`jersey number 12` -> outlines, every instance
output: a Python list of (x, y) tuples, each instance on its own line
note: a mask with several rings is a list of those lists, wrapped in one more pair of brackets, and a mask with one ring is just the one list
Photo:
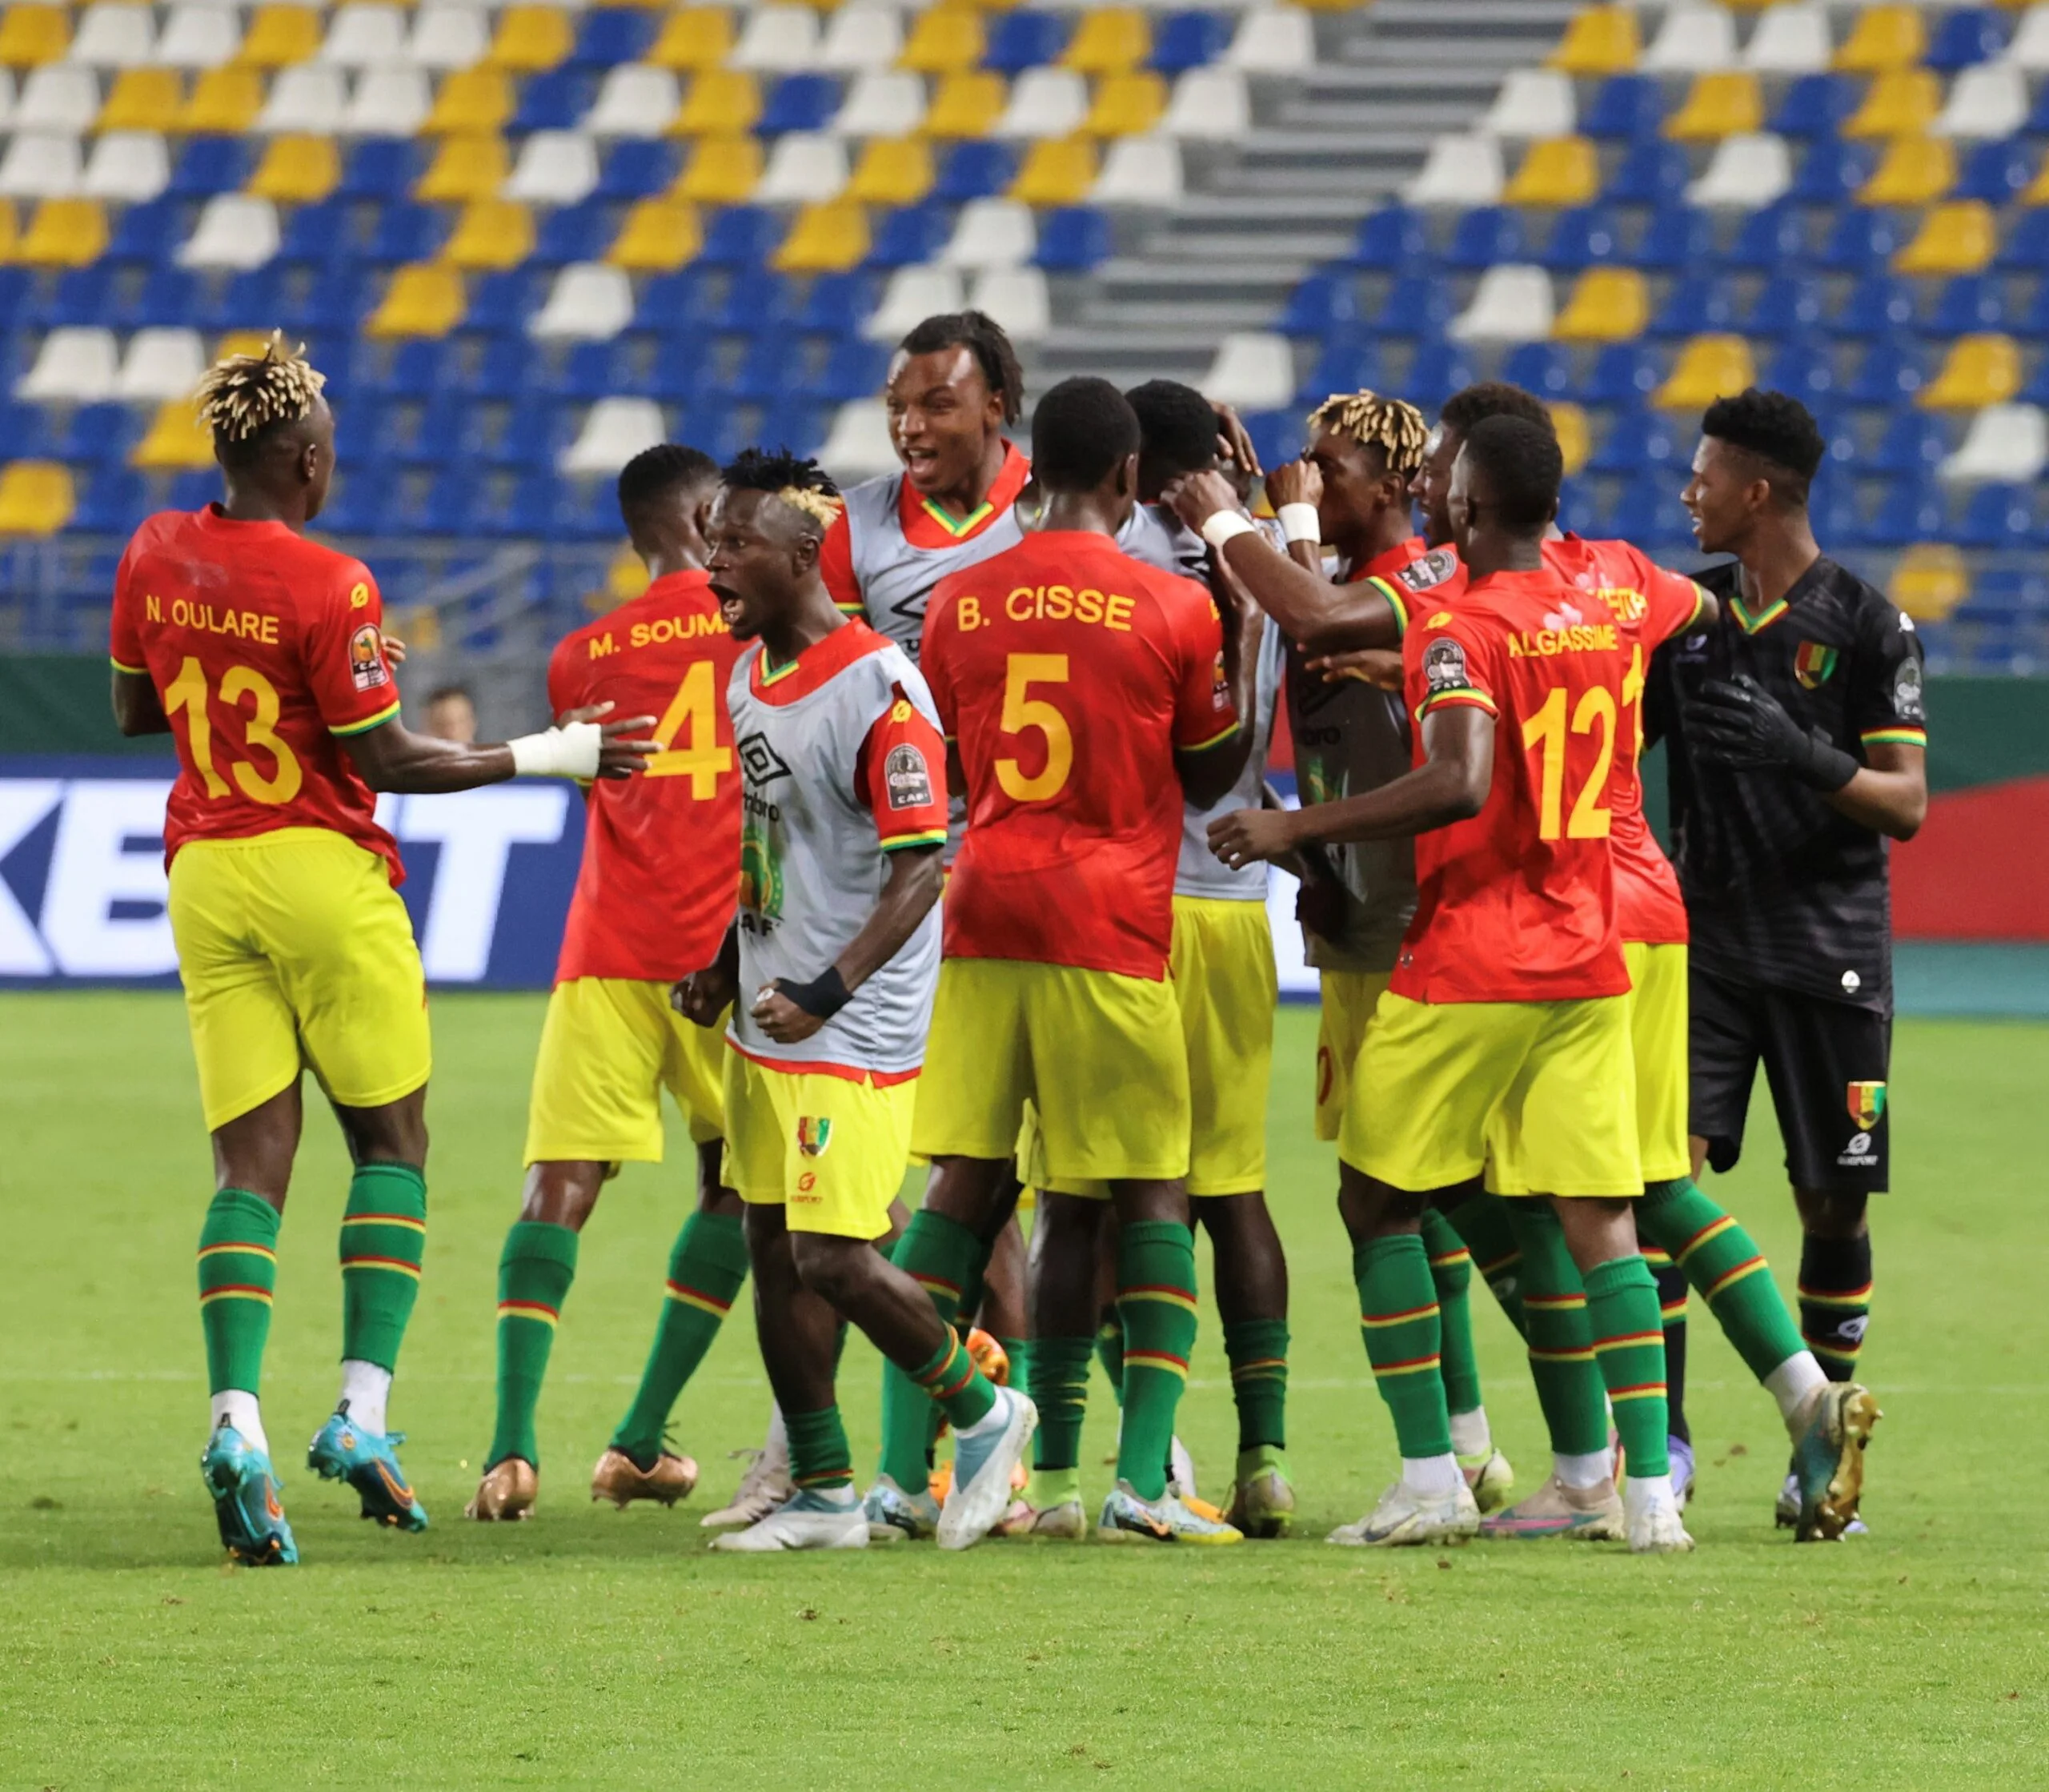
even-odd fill
[(1598, 730), (1599, 740), (1594, 763), (1562, 826), (1568, 741), (1566, 688), (1554, 687), (1538, 710), (1523, 724), (1522, 738), (1525, 748), (1541, 748), (1539, 837), (1543, 840), (1607, 838), (1611, 828), (1611, 813), (1603, 801), (1613, 762), (1617, 722), (1617, 704), (1610, 689), (1598, 686), (1585, 690), (1571, 713), (1570, 735), (1585, 736)]

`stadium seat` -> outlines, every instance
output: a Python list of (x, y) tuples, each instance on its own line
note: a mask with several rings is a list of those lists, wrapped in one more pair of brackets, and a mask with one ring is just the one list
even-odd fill
[(1746, 70), (1724, 70), (1697, 76), (1681, 106), (1666, 118), (1662, 129), (1666, 138), (1680, 142), (1712, 141), (1734, 134), (1759, 132), (1764, 126), (1762, 92), (1757, 76)]
[(1369, 338), (1345, 334), (1327, 340), (1293, 395), (1293, 404), (1302, 409), (1312, 407), (1332, 394), (1380, 387), (1386, 381), (1378, 346)]
[[(2049, 206), (2025, 208), (2018, 214), (2009, 232), (1996, 253), (1995, 265), (2006, 271), (2049, 271)], [(0, 163), (0, 190), (5, 190), (5, 163)]]
[(868, 255), (870, 241), (866, 212), (858, 202), (837, 199), (808, 204), (800, 211), (785, 239), (773, 255), (772, 265), (786, 273), (844, 272), (860, 266)]
[(1149, 132), (1160, 124), (1168, 107), (1168, 90), (1163, 78), (1151, 70), (1137, 70), (1104, 76), (1098, 82), (1082, 128), (1099, 138), (1118, 138)]
[(748, 8), (744, 12), (739, 36), (726, 61), (731, 67), (766, 72), (786, 73), (815, 66), (818, 57), (819, 36), (817, 14), (806, 6), (768, 4)]
[(2024, 142), (2004, 140), (1977, 144), (1970, 150), (1952, 198), (1981, 200), (1997, 208), (2019, 197), (2025, 200), (2037, 175), (2036, 160)]
[(1245, 409), (1273, 409), (1287, 404), (1295, 394), (1295, 382), (1291, 352), (1285, 337), (1266, 332), (1232, 332), (1223, 336), (1206, 376), (1199, 383), (1203, 392), (1214, 399)]
[(1816, 339), (1795, 336), (1782, 339), (1774, 348), (1759, 378), (1766, 389), (1789, 393), (1812, 408), (1826, 403), (1836, 387), (1833, 357), (1827, 344)]
[(1368, 214), (1360, 225), (1352, 259), (1356, 266), (1398, 272), (1428, 255), (1429, 249), (1424, 220), (1419, 213), (1405, 204), (1389, 203)]
[(98, 79), (91, 70), (57, 62), (34, 69), (22, 83), (12, 119), (14, 129), (78, 133), (91, 128), (102, 106)]
[(1941, 477), (1952, 483), (2008, 483), (2023, 485), (2038, 479), (2049, 466), (2049, 418), (2040, 407), (2032, 404), (2003, 403), (1986, 406), (1973, 417), (1961, 445), (1941, 463)]
[(1456, 222), (1451, 241), (1443, 256), (1444, 264), (1452, 268), (1477, 271), (1522, 259), (1526, 248), (1523, 224), (1518, 214), (1500, 206), (1486, 206), (1466, 211)]
[(499, 14), (487, 58), (489, 66), (515, 73), (530, 74), (553, 70), (568, 58), (575, 47), (574, 32), (567, 13), (555, 6), (519, 4), (507, 6)]
[(178, 265), (188, 267), (239, 270), (259, 267), (277, 255), (282, 243), (277, 209), (268, 198), (233, 193), (218, 195), (206, 202), (191, 235), (176, 252)]
[(1474, 371), (1459, 346), (1446, 342), (1426, 342), (1420, 344), (1403, 383), (1402, 390), (1410, 401), (1432, 410), (1442, 405), (1451, 394), (1474, 383)]
[(1574, 371), (1570, 353), (1558, 343), (1535, 341), (1522, 343), (1512, 348), (1502, 363), (1501, 371), (1503, 379), (1539, 395), (1549, 402), (1561, 399), (1574, 388)]
[(1171, 137), (1149, 135), (1121, 138), (1109, 143), (1100, 172), (1088, 196), (1094, 203), (1103, 205), (1172, 206), (1182, 197), (1185, 181), (1180, 147)]
[(1676, 279), (1667, 291), (1661, 307), (1647, 325), (1647, 334), (1662, 338), (1683, 337), (1730, 330), (1734, 323), (1735, 307), (1728, 282), (1713, 275), (1690, 275)]
[[(1856, 283), (1834, 321), (1834, 329), (1841, 335), (1859, 338), (1890, 334), (1908, 328), (1914, 319), (1914, 299), (1911, 290), (1898, 278), (1883, 274), (1868, 275)], [(1810, 328), (1821, 322), (1822, 307), (1819, 289), (1807, 281), (1800, 284), (1811, 299), (1811, 307), (1804, 304), (1798, 327)]]
[(1055, 208), (1041, 219), (1038, 248), (1033, 261), (1037, 266), (1052, 271), (1089, 272), (1109, 258), (1113, 247), (1109, 219), (1093, 205)]
[(1749, 345), (1740, 335), (1718, 334), (1696, 337), (1683, 345), (1669, 375), (1657, 389), (1653, 401), (1660, 410), (1701, 411), (1718, 397), (1739, 393), (1758, 382)]
[(302, 203), (323, 198), (339, 185), (341, 172), (339, 152), (334, 138), (317, 136), (283, 135), (271, 138), (265, 146), (259, 163), (248, 180), (249, 195), (279, 203)]
[(395, 271), (383, 297), (364, 327), (366, 335), (372, 338), (440, 338), (461, 323), (465, 306), (462, 275), (454, 267), (442, 264), (423, 263), (403, 266)]
[(1859, 275), (1878, 271), (1891, 263), (1903, 243), (1902, 222), (1891, 212), (1852, 207), (1843, 210), (1838, 215), (1817, 259), (1822, 267)]
[(1499, 146), (1494, 139), (1486, 136), (1446, 134), (1432, 140), (1421, 170), (1408, 182), (1402, 196), (1409, 206), (1466, 208), (1497, 205), (1506, 183)]
[[(503, 271), (517, 266), (531, 257), (546, 261), (559, 258), (538, 255), (532, 210), (517, 202), (502, 198), (473, 201), (463, 207), (440, 254), (450, 265), (465, 271)], [(587, 240), (575, 247), (595, 249), (603, 236), (603, 218)], [(558, 211), (550, 221), (551, 225), (565, 214)]]
[(13, 67), (31, 67), (55, 61), (64, 54), (70, 44), (70, 34), (66, 8), (56, 5), (19, 4), (9, 6), (0, 15), (0, 65)]
[(634, 291), (625, 272), (620, 267), (587, 263), (567, 265), (557, 272), (544, 304), (527, 325), (528, 334), (539, 340), (608, 340), (626, 328), (634, 318)]
[(1433, 340), (1442, 339), (1453, 316), (1451, 295), (1446, 283), (1432, 275), (1410, 275), (1392, 281), (1373, 320), (1374, 330), (1381, 335)]
[(673, 71), (639, 64), (624, 64), (610, 70), (603, 78), (596, 98), (582, 121), (581, 129), (599, 138), (648, 138), (667, 132), (678, 117), (683, 103), (682, 90)]
[(1546, 139), (1570, 136), (1577, 130), (1577, 103), (1571, 78), (1556, 69), (1517, 69), (1506, 77), (1482, 124), (1482, 131), (1494, 137), (1523, 140)]
[(98, 200), (82, 198), (46, 198), (38, 203), (34, 214), (15, 247), (16, 259), (26, 265), (49, 267), (73, 267), (92, 262), (105, 251), (110, 234), (104, 208)]
[(1836, 134), (1857, 110), (1861, 98), (1857, 83), (1841, 75), (1822, 72), (1799, 75), (1786, 88), (1769, 122), (1768, 128), (1780, 134), (1803, 138), (1824, 138)]
[(756, 206), (738, 204), (725, 208), (709, 222), (700, 259), (709, 266), (749, 267), (760, 265), (774, 250), (783, 233), (780, 221), (773, 212)]
[(668, 190), (680, 173), (680, 159), (675, 145), (666, 142), (648, 138), (626, 138), (615, 142), (605, 153), (595, 193), (607, 199), (636, 200), (655, 197)]
[(952, 220), (946, 208), (929, 201), (895, 209), (874, 225), (868, 266), (880, 270), (927, 263), (936, 258), (952, 233)]
[(94, 123), (98, 130), (126, 130), (167, 132), (175, 129), (184, 105), (184, 82), (176, 70), (165, 67), (123, 69), (113, 80)]
[(1097, 178), (1098, 164), (1094, 140), (1085, 134), (1069, 138), (1034, 142), (1026, 151), (1009, 196), (1030, 206), (1075, 203), (1088, 194)]
[(988, 140), (968, 140), (948, 146), (931, 194), (937, 199), (954, 202), (993, 195), (1007, 190), (1016, 173), (1018, 156), (1014, 146)]
[(178, 124), (186, 132), (234, 135), (252, 129), (267, 98), (262, 77), (254, 68), (231, 66), (207, 69), (197, 76)]
[[(150, 508), (142, 474), (118, 467), (102, 466), (91, 473), (69, 519), (69, 526), (92, 533), (118, 535), (130, 532)], [(182, 407), (189, 419), (190, 406)], [(207, 447), (211, 459), (211, 437)]]
[(234, 137), (193, 136), (186, 138), (175, 163), (167, 192), (178, 198), (203, 198), (239, 189), (250, 175), (250, 145)]
[(1985, 483), (1970, 491), (1959, 515), (1947, 531), (1956, 546), (1968, 549), (1998, 550), (2035, 545), (2041, 537), (2034, 517), (2029, 493), (2026, 487), (2003, 483)]
[(872, 70), (860, 74), (852, 82), (832, 122), (832, 130), (844, 137), (902, 138), (918, 130), (926, 118), (927, 100), (924, 83), (918, 76), (900, 70)]
[(503, 130), (514, 114), (513, 90), (503, 71), (494, 67), (480, 66), (453, 71), (444, 79), (435, 94), (433, 106), (422, 128), (427, 134), (488, 132)]
[(781, 78), (766, 99), (756, 128), (766, 135), (788, 131), (817, 131), (824, 129), (840, 106), (840, 91), (838, 83), (826, 75), (793, 73)]
[(1842, 125), (1842, 134), (1852, 138), (1882, 138), (1931, 131), (1940, 114), (1942, 95), (1939, 78), (1926, 69), (1913, 68), (1882, 73), (1873, 78), (1857, 109)]
[(319, 53), (323, 22), (319, 11), (301, 4), (260, 4), (251, 14), (235, 58), (239, 63), (252, 69), (275, 70), (304, 62)]
[(760, 203), (793, 205), (825, 200), (837, 195), (847, 185), (849, 172), (845, 146), (840, 138), (824, 133), (790, 132), (776, 138), (753, 198)]
[[(460, 134), (443, 137), (435, 148), (432, 159), (413, 189), (413, 196), (425, 203), (455, 204), (494, 197), (506, 182), (511, 164), (505, 140), (495, 134)], [(324, 146), (326, 139), (297, 139)], [(319, 198), (322, 194), (310, 192), (304, 198)]]
[(467, 4), (427, 4), (415, 14), (399, 60), (412, 66), (442, 73), (478, 64), (487, 58), (489, 43), (489, 15), (484, 10)]
[[(1705, 211), (1683, 205), (1671, 205), (1661, 207), (1651, 216), (1630, 259), (1639, 267), (1664, 271), (1692, 268), (1712, 258), (1715, 251), (1713, 221)], [(1776, 216), (1775, 209), (1768, 208), (1761, 216)]]
[(893, 470), (899, 465), (889, 435), (886, 412), (880, 400), (864, 399), (844, 403), (834, 414), (828, 436), (818, 451), (822, 463), (846, 470), (844, 476), (852, 479)]
[(1149, 65), (1163, 74), (1174, 77), (1217, 62), (1228, 47), (1229, 36), (1221, 17), (1205, 10), (1171, 13), (1161, 20), (1154, 35)]
[(1834, 54), (1834, 66), (1843, 71), (1870, 74), (1907, 69), (1920, 65), (1927, 55), (1928, 42), (1919, 9), (1911, 4), (1871, 4), (1856, 15), (1850, 34)]
[(1652, 136), (1631, 143), (1611, 169), (1602, 190), (1602, 198), (1610, 203), (1657, 206), (1682, 197), (1692, 177), (1688, 154), (1683, 147)]
[(62, 198), (76, 193), (83, 174), (79, 140), (73, 135), (17, 131), (8, 138), (4, 154), (0, 154), (0, 196), (15, 198)]
[(1501, 195), (1504, 203), (1518, 206), (1548, 207), (1582, 205), (1593, 199), (1600, 188), (1600, 171), (1595, 146), (1590, 138), (1568, 136), (1533, 142)]
[(1294, 337), (1318, 337), (1357, 328), (1361, 323), (1354, 286), (1348, 270), (1337, 267), (1320, 270), (1305, 277), (1295, 288), (1276, 327), (1284, 334)]
[(47, 432), (48, 445), (55, 457), (68, 462), (94, 464), (125, 460), (136, 435), (137, 413), (129, 406), (118, 402), (80, 407)]
[(924, 129), (937, 138), (973, 138), (990, 135), (1004, 114), (1008, 103), (1008, 91), (1001, 77), (986, 70), (970, 70), (946, 76), (939, 83), (925, 118)]
[(1662, 125), (1665, 110), (1664, 97), (1659, 83), (1652, 77), (1626, 73), (1614, 74), (1598, 89), (1590, 107), (1583, 114), (1579, 129), (1585, 134), (1595, 138), (1636, 140), (1656, 135)]
[(2004, 283), (1994, 276), (1981, 274), (1959, 275), (1944, 283), (1938, 292), (1925, 325), (1929, 333), (1939, 338), (2001, 330), (2007, 322)]
[(1554, 320), (1554, 297), (1549, 276), (1540, 267), (1502, 263), (1486, 268), (1465, 310), (1453, 321), (1448, 333), (1456, 341), (1519, 343), (1543, 339), (1550, 335)]
[(1667, 11), (1654, 37), (1643, 51), (1638, 66), (1646, 72), (1670, 74), (1701, 73), (1728, 69), (1738, 61), (1734, 15), (1719, 6), (1678, 5)]
[(40, 537), (54, 535), (70, 520), (76, 503), (71, 472), (62, 465), (51, 462), (19, 460), (0, 467), (0, 535)]
[(1763, 74), (1797, 75), (1822, 71), (1828, 66), (1833, 53), (1826, 6), (1820, 0), (1799, 0), (1799, 3), (1782, 3), (1768, 7), (1758, 20), (1742, 56), (1742, 65)]
[(1952, 82), (1946, 102), (1932, 128), (1936, 136), (1972, 140), (2001, 139), (2013, 136), (2025, 129), (2030, 112), (2028, 87), (2020, 69), (2001, 62), (1965, 70)]
[(1223, 59), (1226, 67), (1258, 74), (1293, 74), (1313, 67), (1317, 55), (1313, 30), (1308, 14), (1294, 6), (1253, 5), (1244, 10)]
[(130, 205), (154, 198), (166, 189), (170, 178), (170, 154), (163, 136), (154, 131), (106, 131), (96, 138), (81, 175), (81, 192), (87, 196)]
[(196, 331), (174, 327), (138, 330), (130, 337), (116, 378), (114, 395), (124, 402), (160, 401), (189, 397), (205, 371), (207, 362)]
[(30, 368), (15, 386), (14, 397), (35, 403), (86, 403), (108, 400), (114, 397), (119, 362), (118, 346), (112, 331), (103, 327), (68, 326), (52, 329), (42, 340)]
[(726, 204), (742, 202), (752, 196), (760, 182), (764, 165), (761, 140), (750, 134), (718, 134), (698, 137), (673, 190), (675, 197), (701, 203)]
[(926, 315), (960, 311), (964, 304), (964, 288), (960, 272), (948, 267), (913, 266), (898, 268), (890, 277), (879, 303), (862, 327), (861, 335), (872, 341), (891, 340), (904, 335)]
[(341, 70), (307, 64), (284, 69), (277, 73), (252, 128), (261, 133), (302, 132), (333, 134), (341, 131), (347, 104), (347, 79)]
[(1081, 77), (1068, 70), (1041, 67), (1028, 70), (1014, 82), (1004, 112), (994, 126), (994, 134), (1010, 139), (1033, 139), (1069, 135), (1084, 128), (1090, 105), (1087, 85)]
[(1965, 335), (1952, 342), (1935, 378), (1920, 389), (1915, 401), (1922, 408), (1931, 410), (1976, 410), (2012, 400), (2021, 391), (2023, 368), (2019, 348), (2011, 338), (1998, 333)]
[(1029, 343), (1041, 340), (1053, 327), (1050, 298), (1044, 273), (1036, 267), (988, 271), (976, 276), (968, 295), (970, 306), (993, 316), (1015, 342)]
[(918, 202), (932, 191), (936, 182), (930, 144), (923, 137), (873, 138), (864, 145), (845, 189), (847, 197), (860, 202), (893, 206)]
[(1615, 73), (1634, 68), (1641, 57), (1642, 47), (1635, 12), (1627, 5), (1588, 6), (1573, 14), (1564, 36), (1549, 58), (1549, 66), (1573, 75), (1585, 76)]
[(818, 54), (817, 66), (828, 70), (847, 73), (888, 68), (896, 62), (904, 47), (900, 16), (894, 7), (857, 1), (834, 12), (825, 26)]
[(899, 61), (903, 68), (917, 73), (940, 76), (965, 73), (980, 66), (987, 44), (980, 13), (971, 6), (940, 5), (917, 13)]
[(2006, 53), (2006, 59), (2017, 68), (2035, 74), (2049, 70), (2049, 11), (2040, 3), (2031, 5), (2023, 13)]
[(1686, 202), (1702, 207), (1753, 210), (1773, 203), (1787, 193), (1793, 185), (1791, 157), (1787, 140), (1776, 134), (1751, 132), (1726, 136), (1717, 146), (1703, 174), (1685, 189)]
[(1913, 239), (1898, 250), (1892, 263), (1897, 272), (1907, 275), (1952, 275), (1976, 272), (1991, 265), (1998, 251), (1998, 223), (1991, 206), (1981, 200), (1961, 200), (1934, 206), (1924, 216)]
[(1642, 335), (1649, 323), (1649, 291), (1642, 273), (1628, 268), (1590, 267), (1580, 278), (1554, 322), (1552, 335), (1561, 342), (1607, 342), (1631, 340)]
[(1857, 195), (1859, 202), (1868, 206), (1920, 206), (1928, 205), (1948, 193), (1958, 180), (1957, 158), (1952, 144), (1943, 137), (1898, 136), (1889, 140), (1877, 167)]
[(1135, 7), (1112, 6), (1084, 13), (1058, 59), (1065, 66), (1086, 74), (1101, 76), (1128, 73), (1147, 62), (1152, 52), (1152, 30), (1145, 12)]
[(1618, 407), (1607, 431), (1586, 457), (1582, 471), (1591, 474), (1630, 475), (1648, 468), (1668, 468), (1676, 464), (1679, 453), (1677, 438), (1669, 420), (1642, 404), (1640, 394), (1637, 404)]
[(398, 6), (369, 0), (351, 0), (333, 9), (316, 60), (343, 68), (357, 70), (398, 63), (403, 58), (406, 35), (405, 16)]
[(532, 204), (560, 206), (577, 204), (590, 196), (597, 186), (600, 171), (595, 139), (576, 131), (550, 130), (533, 131), (521, 144), (518, 158), (502, 191), (504, 198)]
[(1948, 435), (1941, 419), (1909, 408), (1893, 411), (1877, 447), (1866, 463), (1871, 471), (1888, 475), (1909, 473), (1924, 475), (1939, 467), (1951, 452)]

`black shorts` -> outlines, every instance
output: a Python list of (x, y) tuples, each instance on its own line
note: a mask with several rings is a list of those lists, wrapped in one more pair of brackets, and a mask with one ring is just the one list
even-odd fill
[(1709, 1164), (1724, 1173), (1738, 1161), (1758, 1062), (1762, 1060), (1786, 1150), (1786, 1169), (1794, 1186), (1825, 1192), (1876, 1193), (1887, 1189), (1889, 1116), (1887, 1088), (1891, 1026), (1887, 1015), (1826, 998), (1734, 982), (1694, 967), (1690, 974), (1690, 1132), (1707, 1141)]

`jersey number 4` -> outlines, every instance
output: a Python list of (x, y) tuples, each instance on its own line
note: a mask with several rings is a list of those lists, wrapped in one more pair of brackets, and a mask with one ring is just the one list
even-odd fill
[[(733, 749), (718, 744), (715, 668), (710, 659), (692, 663), (651, 736), (662, 749), (647, 760), (644, 775), (651, 777), (689, 776), (692, 800), (708, 800), (716, 796), (718, 776), (733, 769)], [(683, 735), (687, 744), (679, 748), (674, 743)]]
[[(244, 697), (254, 697), (254, 711), (244, 726), (245, 746), (271, 756), (276, 769), (267, 776), (247, 760), (229, 761), (235, 783), (247, 799), (263, 804), (289, 803), (299, 792), (303, 782), (302, 768), (291, 748), (274, 732), (281, 708), (277, 688), (259, 671), (239, 665), (229, 668), (222, 680), (218, 696), (223, 704), (238, 710)], [(196, 656), (183, 659), (177, 678), (162, 691), (162, 703), (167, 719), (184, 712), (192, 760), (211, 800), (227, 797), (231, 788), (215, 764), (208, 686), (204, 670)]]
[(1562, 686), (1553, 688), (1538, 710), (1523, 724), (1522, 737), (1525, 749), (1541, 748), (1539, 836), (1542, 840), (1607, 838), (1611, 830), (1611, 814), (1603, 801), (1613, 763), (1618, 706), (1610, 690), (1598, 686), (1584, 691), (1570, 716), (1570, 736), (1583, 736), (1598, 730), (1600, 737), (1592, 770), (1582, 785), (1567, 818), (1562, 818), (1568, 749), (1567, 691)]
[(1017, 736), (1029, 729), (1044, 737), (1045, 761), (1038, 773), (1027, 776), (1016, 757), (998, 757), (994, 765), (1000, 788), (1014, 802), (1035, 802), (1049, 800), (1066, 785), (1073, 768), (1073, 738), (1067, 717), (1053, 703), (1030, 695), (1033, 684), (1066, 684), (1069, 679), (1069, 657), (1065, 654), (1014, 653), (1008, 655), (1000, 730), (1006, 736)]

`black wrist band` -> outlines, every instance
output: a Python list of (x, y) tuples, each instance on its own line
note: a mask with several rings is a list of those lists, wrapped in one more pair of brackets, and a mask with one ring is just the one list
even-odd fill
[(1816, 732), (1808, 735), (1809, 750), (1792, 768), (1802, 781), (1825, 795), (1839, 791), (1851, 781), (1860, 767), (1856, 759)]
[(778, 991), (798, 1007), (821, 1020), (828, 1020), (849, 1002), (852, 996), (836, 966), (829, 967), (821, 976), (805, 984), (786, 978), (776, 978), (774, 985)]

